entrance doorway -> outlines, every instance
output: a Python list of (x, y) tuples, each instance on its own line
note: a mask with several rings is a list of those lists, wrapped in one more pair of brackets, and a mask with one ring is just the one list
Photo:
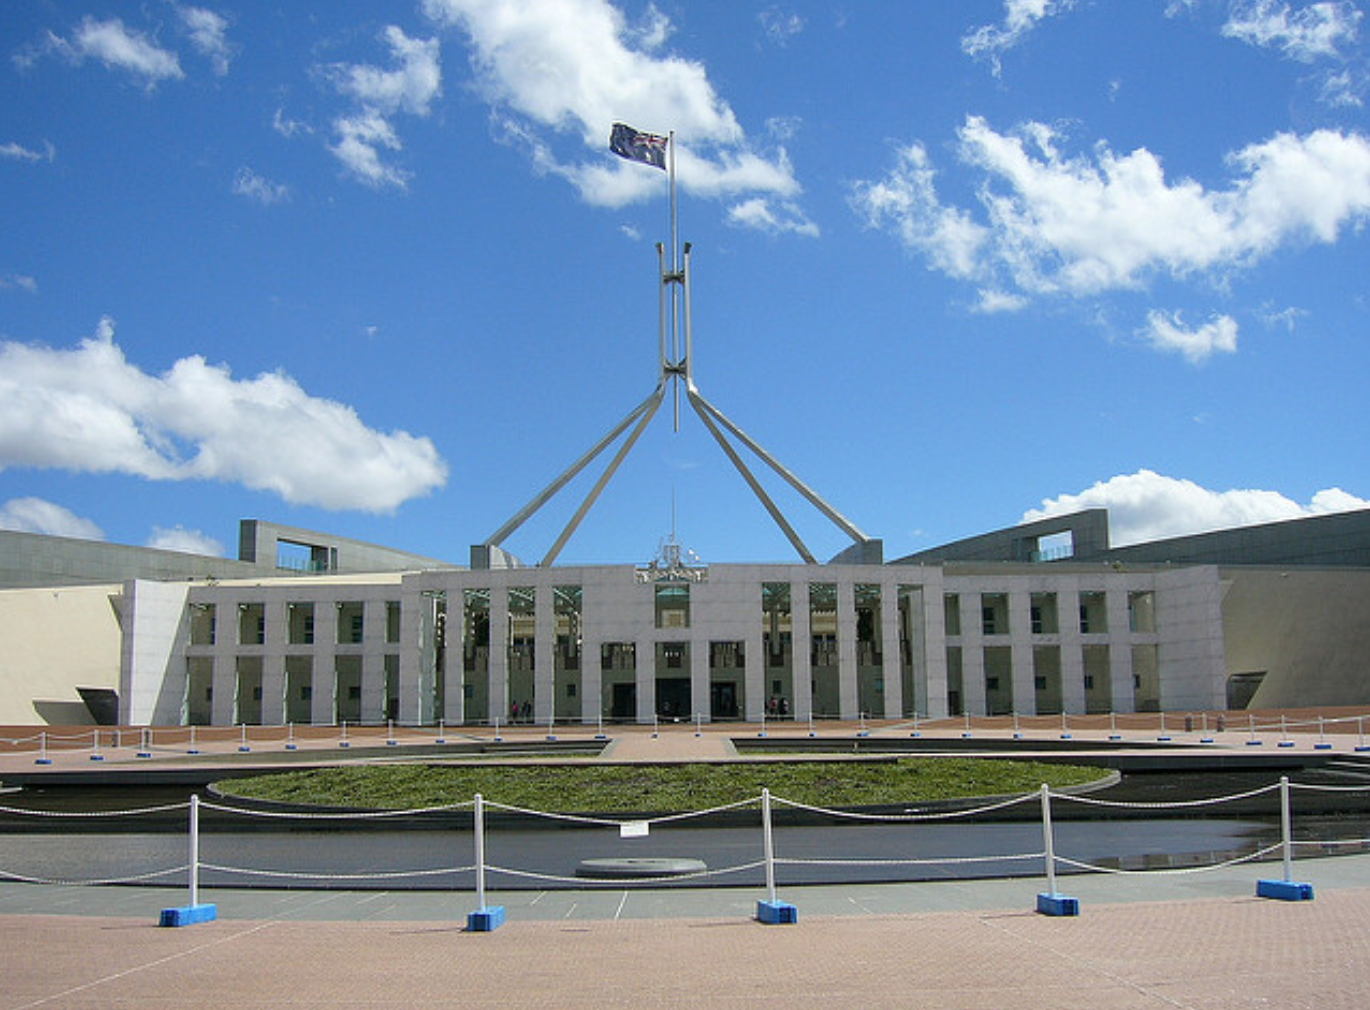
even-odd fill
[(657, 715), (662, 718), (675, 719), (691, 718), (691, 686), (689, 678), (658, 678), (656, 682), (656, 695)]
[(716, 719), (729, 719), (738, 717), (737, 690), (736, 682), (713, 682), (711, 686), (711, 718)]
[(612, 719), (632, 720), (636, 718), (636, 684), (631, 682), (621, 682), (612, 684), (611, 709), (609, 714)]

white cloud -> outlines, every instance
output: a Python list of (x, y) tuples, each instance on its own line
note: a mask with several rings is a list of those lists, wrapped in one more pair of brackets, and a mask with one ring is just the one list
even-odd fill
[(1326, 58), (1341, 59), (1341, 46), (1355, 41), (1362, 12), (1352, 2), (1317, 2), (1293, 10), (1289, 4), (1275, 0), (1240, 0), (1233, 4), (1221, 34), (1261, 47), (1277, 49), (1289, 58), (1307, 63)]
[(314, 131), (308, 124), (301, 121), (292, 119), (286, 116), (282, 108), (277, 108), (273, 116), (272, 126), (278, 133), (287, 138), (292, 138), (298, 133), (310, 134)]
[(121, 69), (143, 79), (150, 89), (163, 80), (184, 78), (176, 53), (162, 48), (144, 34), (127, 28), (119, 17), (100, 22), (88, 16), (76, 27), (70, 40), (49, 33), (48, 46), (76, 64), (93, 57), (112, 69)]
[(1009, 281), (1023, 293), (1083, 296), (1116, 289), (1140, 288), (1156, 273), (1182, 277), (1201, 272), (1219, 273), (1248, 266), (1281, 246), (1302, 242), (1335, 242), (1342, 227), (1370, 216), (1370, 140), (1359, 134), (1319, 130), (1304, 136), (1281, 134), (1232, 154), (1227, 160), (1236, 176), (1226, 189), (1208, 190), (1192, 179), (1167, 180), (1160, 158), (1144, 148), (1119, 156), (1101, 142), (1090, 156), (1067, 157), (1058, 150), (1058, 135), (1046, 124), (1028, 123), (1013, 134), (998, 134), (983, 118), (971, 116), (959, 131), (961, 163), (979, 172), (983, 225), (968, 211), (943, 205), (932, 185), (933, 173), (921, 143), (900, 150), (896, 164), (884, 178), (855, 186), (853, 206), (873, 226), (888, 228), (910, 249), (927, 256), (933, 266), (956, 278)]
[(778, 6), (772, 6), (762, 10), (758, 15), (758, 20), (767, 39), (775, 45), (786, 46), (791, 38), (803, 32), (805, 25), (804, 19), (798, 13), (783, 10)]
[[(702, 64), (676, 56), (654, 54), (657, 46), (643, 43), (644, 29), (634, 27), (606, 0), (528, 0), (514, 5), (482, 0), (425, 0), (424, 9), (437, 24), (462, 29), (470, 37), (478, 84), (496, 111), (495, 119), (510, 141), (525, 147), (536, 170), (567, 179), (588, 203), (615, 208), (662, 193), (661, 174), (607, 153), (610, 126), (618, 120), (655, 133), (675, 132), (677, 177), (679, 188), (706, 197), (746, 200), (761, 197), (795, 201), (801, 190), (782, 146), (764, 154), (749, 143), (730, 106), (717, 95)], [(591, 160), (567, 161), (554, 155), (548, 138), (567, 133), (577, 137)], [(653, 6), (648, 13), (652, 42), (670, 34), (664, 16)], [(762, 216), (748, 219), (764, 227)]]
[(728, 219), (730, 223), (772, 233), (791, 233), (817, 237), (820, 233), (817, 225), (808, 219), (797, 205), (786, 202), (777, 204), (762, 197), (755, 197), (738, 203), (728, 210)]
[(40, 498), (30, 496), (11, 499), (0, 506), (0, 529), (89, 540), (104, 540), (104, 533), (94, 522), (78, 516), (66, 508)]
[(1235, 353), (1237, 347), (1238, 325), (1230, 316), (1222, 315), (1195, 329), (1186, 329), (1178, 313), (1169, 314), (1154, 310), (1148, 314), (1147, 327), (1143, 335), (1154, 346), (1161, 350), (1178, 352), (1193, 364), (1202, 363), (1215, 353)]
[(178, 525), (170, 528), (156, 527), (145, 545), (150, 548), (211, 557), (224, 557), (226, 553), (222, 543), (198, 530), (190, 530)]
[(55, 160), (55, 149), (50, 142), (44, 141), (42, 151), (27, 148), (15, 142), (10, 142), (0, 145), (0, 158), (24, 161), (35, 163), (41, 161), (51, 162)]
[[(339, 139), (330, 149), (354, 176), (371, 185), (405, 188), (410, 174), (386, 161), (384, 153), (402, 151), (402, 144), (390, 119), (400, 113), (427, 117), (432, 102), (442, 94), (439, 41), (410, 38), (397, 26), (388, 26), (382, 34), (396, 65), (388, 70), (365, 64), (337, 64), (323, 69), (339, 92), (356, 100), (360, 111), (334, 119), (334, 127)], [(286, 134), (283, 122), (278, 109), (275, 128)]]
[(0, 290), (11, 288), (18, 288), (37, 294), (38, 286), (36, 279), (29, 275), (9, 274), (0, 276)]
[(391, 185), (402, 189), (406, 187), (411, 174), (382, 160), (381, 149), (397, 151), (403, 148), (389, 121), (377, 113), (365, 113), (352, 117), (341, 117), (333, 123), (339, 137), (338, 143), (329, 147), (351, 173), (361, 180), (375, 186)]
[(269, 205), (289, 199), (289, 188), (283, 184), (274, 183), (245, 166), (239, 169), (234, 178), (232, 192), (264, 205)]
[(981, 26), (964, 36), (961, 41), (962, 51), (973, 58), (989, 58), (995, 76), (1000, 75), (1000, 54), (1014, 47), (1045, 18), (1065, 12), (1074, 6), (1075, 0), (1004, 0), (1005, 17), (1002, 26), (994, 25)]
[(181, 7), (178, 12), (189, 34), (191, 42), (195, 49), (210, 60), (211, 66), (216, 76), (225, 76), (228, 72), (233, 52), (227, 40), (228, 21), (220, 15), (208, 9), (193, 7)]
[(1132, 474), (1114, 476), (1078, 494), (1067, 494), (1043, 501), (1041, 508), (1027, 511), (1021, 521), (1026, 522), (1094, 507), (1109, 508), (1111, 543), (1118, 546), (1171, 537), (1367, 507), (1370, 503), (1335, 487), (1317, 492), (1308, 504), (1302, 505), (1277, 492), (1247, 489), (1212, 491), (1191, 481), (1164, 476), (1144, 468)]
[(896, 164), (883, 180), (857, 183), (851, 204), (869, 227), (891, 227), (905, 246), (927, 256), (933, 267), (957, 278), (971, 278), (979, 273), (981, 251), (991, 234), (988, 229), (976, 223), (968, 212), (941, 205), (934, 187), (935, 171), (922, 144), (916, 142), (897, 152)]
[(78, 472), (118, 472), (159, 480), (219, 480), (277, 494), (287, 502), (384, 513), (445, 483), (446, 467), (430, 440), (399, 431), (387, 434), (369, 429), (350, 406), (308, 395), (291, 377), (278, 373), (236, 380), (227, 367), (210, 365), (200, 356), (181, 358), (163, 375), (149, 375), (130, 363), (113, 339), (113, 322), (103, 318), (96, 335), (68, 351), (11, 342), (0, 343), (0, 468), (20, 466), (63, 469)]

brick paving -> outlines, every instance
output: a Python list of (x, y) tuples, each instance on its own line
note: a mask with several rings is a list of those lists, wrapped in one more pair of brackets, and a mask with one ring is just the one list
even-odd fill
[(0, 1006), (7, 1010), (182, 1007), (278, 1010), (291, 1006), (349, 1008), (457, 1006), (465, 1008), (744, 1008), (763, 1002), (775, 1005), (1028, 1010), (1148, 1010), (1152, 1008), (1362, 1010), (1370, 987), (1370, 889), (1347, 889), (1290, 904), (1248, 898), (1091, 907), (1078, 918), (1052, 919), (1025, 910), (806, 918), (796, 925), (765, 926), (750, 920), (643, 920), (608, 922), (512, 922), (492, 933), (467, 933), (457, 923), (248, 921), (224, 920), (182, 929), (161, 929), (143, 919), (0, 915)]
[[(137, 889), (100, 889), (101, 902), (66, 905), (75, 914), (53, 914), (39, 901), (19, 901), (16, 889), (0, 889), (0, 1010), (188, 1007), (204, 1008), (387, 1007), (730, 1008), (764, 1003), (975, 1010), (1130, 1010), (1134, 1008), (1362, 1010), (1370, 999), (1370, 856), (1299, 863), (1319, 880), (1315, 901), (1288, 903), (1251, 897), (1252, 867), (1237, 885), (1144, 882), (1148, 894), (1183, 900), (1149, 900), (1123, 895), (1111, 878), (1070, 878), (1070, 890), (1084, 901), (1079, 918), (1048, 918), (1027, 910), (1033, 885), (1024, 881), (862, 887), (848, 900), (801, 888), (783, 895), (801, 909), (797, 925), (765, 926), (749, 918), (755, 892), (726, 897), (716, 917), (668, 911), (643, 917), (620, 916), (623, 905), (598, 917), (533, 918), (511, 903), (509, 922), (493, 933), (466, 933), (460, 917), (406, 917), (406, 907), (391, 907), (385, 919), (306, 919), (274, 911), (265, 898), (234, 891), (232, 916), (182, 929), (160, 929), (152, 916), (122, 912)], [(621, 732), (606, 761), (718, 760), (729, 756), (728, 729), (671, 725), (653, 739), (649, 731)], [(973, 906), (936, 910), (946, 895), (964, 896)], [(0, 766), (32, 768), (32, 755), (15, 755)], [(1348, 735), (1335, 739), (1337, 751), (1349, 751), (1360, 741)], [(64, 892), (33, 888), (53, 897), (52, 910), (63, 910)], [(85, 756), (58, 755), (58, 766), (76, 767)], [(843, 915), (830, 912), (838, 902), (855, 906)]]

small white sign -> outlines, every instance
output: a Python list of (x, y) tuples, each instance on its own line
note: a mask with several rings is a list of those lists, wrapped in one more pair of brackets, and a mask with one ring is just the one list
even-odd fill
[(645, 821), (637, 821), (633, 822), (625, 822), (620, 825), (620, 838), (636, 838), (647, 837), (649, 834), (649, 822)]

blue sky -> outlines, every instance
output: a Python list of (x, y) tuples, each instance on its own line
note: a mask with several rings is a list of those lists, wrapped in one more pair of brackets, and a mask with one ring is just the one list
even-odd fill
[[(1370, 275), (1370, 53), (1365, 3), (1262, 0), (863, 0), (709, 3), (578, 0), (417, 0), (299, 4), (18, 0), (0, 9), (0, 526), (233, 555), (239, 518), (271, 519), (459, 561), (645, 398), (657, 381), (657, 242), (670, 241), (665, 173), (608, 152), (612, 122), (676, 136), (681, 238), (693, 243), (694, 376), (703, 394), (894, 557), (1050, 512), (1109, 505), (1116, 543), (1366, 505), (1370, 494), (1367, 279)], [(675, 433), (666, 406), (558, 560), (645, 562), (671, 529), (705, 561), (793, 560), (793, 550), (689, 411)], [(574, 483), (504, 545), (530, 563), (546, 553), (598, 472)], [(829, 557), (848, 543), (824, 518), (766, 478), (815, 555)]]

